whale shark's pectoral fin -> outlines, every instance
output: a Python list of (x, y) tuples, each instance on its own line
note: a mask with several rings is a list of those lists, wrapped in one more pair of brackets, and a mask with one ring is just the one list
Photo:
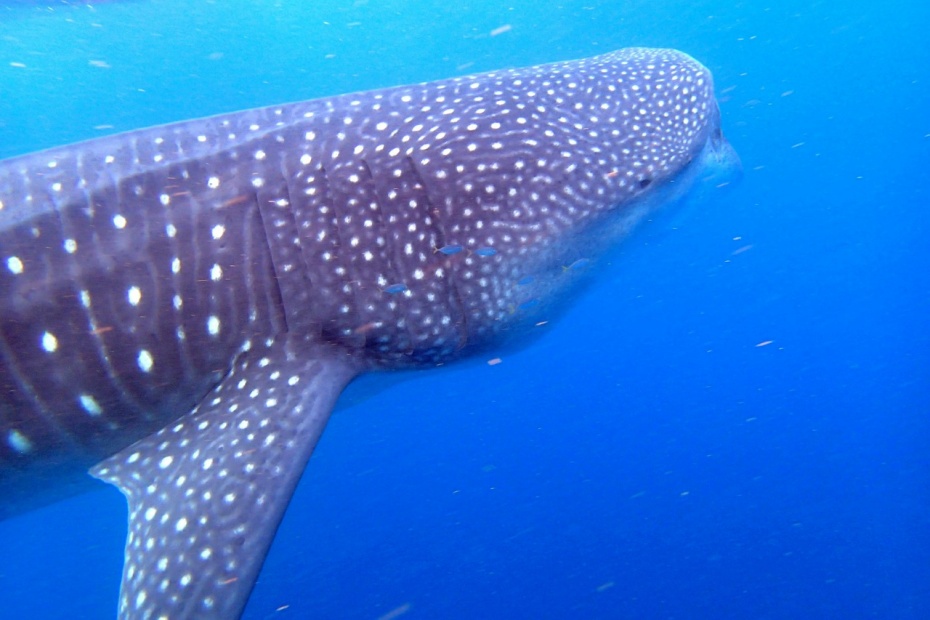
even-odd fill
[(358, 371), (351, 361), (311, 345), (278, 342), (250, 350), (238, 359), (231, 373), (188, 415), (95, 466), (89, 473), (120, 488), (129, 503), (129, 524), (119, 608), (120, 619), (163, 618), (230, 619), (240, 616), (289, 499), (328, 419), (338, 395)]

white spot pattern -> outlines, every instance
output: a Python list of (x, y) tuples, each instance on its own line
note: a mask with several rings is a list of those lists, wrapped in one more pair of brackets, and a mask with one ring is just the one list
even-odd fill
[[(252, 585), (237, 578), (261, 563), (264, 553), (245, 543), (252, 531), (275, 523), (287, 504), (289, 489), (300, 475), (307, 444), (313, 446), (340, 391), (355, 373), (354, 365), (341, 361), (309, 342), (293, 347), (306, 353), (306, 359), (291, 359), (283, 342), (246, 353), (226, 380), (189, 416), (92, 469), (95, 476), (118, 485), (130, 504), (130, 529), (120, 608), (146, 618), (156, 612), (172, 618), (181, 612), (174, 606), (193, 603), (178, 593), (196, 583), (200, 614), (212, 609), (224, 612), (216, 617), (235, 617)], [(278, 387), (270, 375), (280, 376), (300, 377), (303, 389)], [(213, 489), (222, 488), (233, 475), (237, 485), (215, 497)], [(257, 385), (263, 399), (254, 400), (245, 394)], [(183, 550), (171, 545), (180, 534), (185, 542)], [(277, 451), (264, 453), (259, 449), (274, 444)]]
[[(63, 411), (106, 434), (138, 416), (149, 428), (170, 414), (151, 406), (154, 393), (165, 402), (202, 402), (198, 411), (105, 463), (98, 472), (128, 489), (134, 517), (122, 607), (153, 610), (197, 581), (199, 612), (228, 609), (242, 562), (227, 537), (246, 537), (256, 526), (253, 518), (281, 502), (266, 481), (290, 471), (263, 459), (263, 446), (290, 454), (301, 436), (281, 413), (315, 405), (301, 400), (321, 391), (317, 369), (300, 361), (319, 341), (292, 349), (296, 359), (268, 349), (286, 324), (295, 334), (312, 333), (377, 365), (396, 366), (441, 363), (533, 316), (531, 308), (571, 283), (608, 236), (627, 230), (641, 214), (624, 215), (640, 196), (678, 174), (719, 125), (708, 72), (687, 56), (664, 50), (626, 50), (594, 58), (269, 108), (149, 130), (89, 143), (77, 158), (68, 148), (0, 164), (2, 212), (38, 214), (17, 230), (16, 244), (0, 243), (0, 282), (15, 300), (29, 299), (29, 287), (54, 278), (74, 284), (64, 298), (87, 324), (77, 329), (57, 322), (29, 325), (26, 354), (47, 360), (100, 359), (100, 366), (56, 383)], [(42, 434), (8, 425), (0, 449), (19, 457), (41, 451)], [(235, 363), (234, 373), (203, 401), (201, 396)], [(169, 546), (182, 532), (188, 554), (174, 555)], [(226, 451), (212, 450), (203, 438), (214, 437)], [(141, 474), (159, 469), (154, 481)], [(41, 219), (53, 211), (55, 224)]]

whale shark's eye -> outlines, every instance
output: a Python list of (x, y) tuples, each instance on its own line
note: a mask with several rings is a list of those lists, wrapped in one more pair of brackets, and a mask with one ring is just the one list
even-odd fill
[(650, 185), (651, 183), (651, 179), (645, 178), (647, 179), (641, 179), (639, 182), (639, 187), (644, 189)]

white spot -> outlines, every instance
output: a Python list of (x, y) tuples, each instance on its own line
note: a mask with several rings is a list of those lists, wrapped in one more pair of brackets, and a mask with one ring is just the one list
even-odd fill
[(215, 336), (220, 333), (220, 322), (219, 318), (212, 314), (208, 319), (207, 324), (207, 328), (210, 335)]
[(164, 469), (170, 467), (173, 462), (173, 457), (169, 455), (162, 458), (159, 463), (159, 468)]
[(168, 206), (170, 203), (170, 196), (167, 194), (161, 194), (159, 198), (160, 202), (163, 206)]
[[(175, 527), (176, 531), (180, 532), (184, 530), (188, 524), (188, 520), (182, 516), (176, 523)], [(188, 577), (190, 576), (185, 576)]]
[(218, 264), (214, 264), (210, 271), (210, 276), (213, 281), (218, 281), (222, 279), (223, 274), (222, 269)]
[(136, 306), (140, 303), (142, 295), (141, 290), (137, 286), (133, 286), (128, 289), (127, 294), (127, 298), (129, 302), (132, 306)]
[(42, 345), (43, 349), (47, 352), (52, 353), (56, 351), (58, 347), (58, 343), (57, 339), (54, 335), (47, 331), (43, 333), (42, 340)]
[(12, 449), (21, 454), (29, 453), (32, 449), (32, 442), (18, 430), (14, 429), (14, 430), (9, 431), (7, 438), (8, 443)]
[(127, 226), (127, 221), (125, 217), (117, 213), (112, 219), (114, 226), (118, 229), (123, 229)]
[(73, 239), (66, 239), (63, 244), (64, 250), (70, 254), (76, 253), (77, 248), (77, 242)]
[(176, 257), (172, 259), (171, 268), (172, 273), (176, 274), (180, 272), (181, 266), (181, 262), (179, 258)]
[(17, 275), (23, 273), (23, 264), (21, 260), (16, 256), (12, 256), (7, 259), (7, 266), (8, 270)]
[(214, 189), (218, 188), (220, 184), (220, 182), (219, 178), (215, 176), (211, 176), (208, 180), (207, 184), (209, 188)]
[(213, 239), (217, 240), (223, 237), (225, 230), (224, 226), (218, 224), (212, 228), (211, 232)]
[(176, 236), (177, 232), (177, 231), (176, 227), (172, 224), (168, 224), (165, 228), (166, 233), (170, 238), (174, 238)]
[(154, 360), (150, 352), (144, 349), (139, 352), (137, 359), (137, 363), (140, 369), (144, 372), (150, 372), (154, 364)]
[(79, 395), (79, 401), (82, 408), (89, 414), (95, 416), (102, 414), (102, 409), (99, 404), (92, 395), (84, 393)]
[(157, 514), (157, 509), (153, 507), (149, 507), (146, 511), (144, 515), (144, 516), (147, 521), (151, 521)]

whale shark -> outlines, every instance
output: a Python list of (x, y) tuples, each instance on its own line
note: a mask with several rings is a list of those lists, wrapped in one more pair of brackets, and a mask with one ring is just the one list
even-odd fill
[(656, 210), (709, 194), (739, 177), (739, 159), (723, 135), (710, 71), (682, 51), (630, 47), (598, 56), (255, 109), (134, 131), (0, 161), (0, 516), (13, 514), (81, 488), (90, 476), (116, 486), (126, 496), (130, 515), (117, 617), (124, 619), (237, 618), (242, 613), (282, 516), (342, 390), (361, 373), (434, 367), (532, 339), (541, 324), (554, 320), (596, 274), (600, 258)]

